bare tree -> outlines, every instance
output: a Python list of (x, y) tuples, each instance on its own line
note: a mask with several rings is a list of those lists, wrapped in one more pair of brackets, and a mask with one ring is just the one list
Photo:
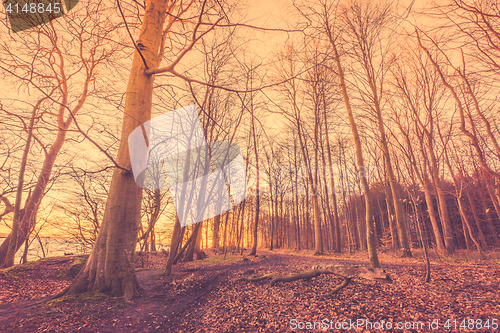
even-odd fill
[[(281, 56), (281, 66), (280, 70), (281, 79), (289, 80), (285, 83), (283, 88), (286, 94), (291, 110), (287, 110), (283, 109), (283, 113), (296, 128), (299, 146), (303, 160), (306, 165), (306, 173), (309, 184), (314, 216), (315, 254), (319, 255), (323, 253), (323, 246), (321, 228), (321, 220), (319, 202), (319, 192), (317, 168), (318, 154), (316, 148), (314, 155), (314, 165), (312, 162), (309, 155), (307, 144), (307, 140), (308, 136), (306, 124), (302, 110), (304, 103), (301, 97), (301, 86), (299, 81), (296, 77), (300, 73), (299, 64), (298, 52), (293, 45), (287, 45)], [(319, 114), (316, 112), (317, 117), (314, 118), (313, 129), (314, 136), (313, 145), (317, 144), (319, 139)], [(314, 108), (314, 100), (311, 108), (319, 112), (319, 109)], [(320, 106), (318, 102), (316, 106)], [(316, 168), (316, 172), (312, 171)]]
[[(406, 107), (404, 110), (409, 110), (411, 114), (396, 115), (398, 127), (407, 140), (407, 158), (411, 161), (416, 177), (423, 189), (428, 210), (438, 250), (443, 251), (453, 244), (453, 239), (446, 201), (439, 174), (439, 163), (436, 152), (435, 133), (436, 122), (440, 115), (437, 110), (444, 92), (438, 75), (430, 63), (423, 60), (421, 52), (415, 51), (408, 55), (407, 61), (403, 69), (403, 64), (398, 64), (394, 72), (394, 83)], [(431, 193), (430, 180), (427, 172), (430, 167), (440, 207), (442, 227), (445, 234), (445, 244), (443, 242), (435, 212)], [(410, 127), (412, 127), (418, 142), (419, 149), (413, 150), (410, 135)], [(402, 123), (409, 119), (413, 119), (414, 126), (409, 124), (405, 130)], [(411, 59), (416, 59), (416, 62), (408, 63)], [(417, 159), (414, 152), (420, 152)]]
[[(85, 266), (72, 283), (62, 294), (68, 294), (86, 292), (106, 292), (117, 295), (124, 295), (127, 300), (132, 299), (137, 293), (138, 284), (135, 276), (133, 264), (141, 211), (142, 189), (136, 185), (132, 172), (128, 146), (128, 136), (137, 127), (151, 118), (153, 87), (156, 75), (166, 73), (190, 80), (176, 71), (176, 66), (201, 38), (215, 27), (221, 20), (215, 5), (207, 2), (198, 3), (193, 1), (189, 2), (151, 0), (146, 2), (139, 37), (134, 43), (135, 51), (126, 94), (122, 130), (116, 161), (122, 167), (114, 169), (104, 217), (96, 243)], [(186, 38), (177, 56), (165, 68), (161, 66), (167, 43), (175, 31), (173, 25), (186, 23), (189, 21), (194, 27), (190, 35), (181, 35)]]
[(355, 79), (361, 99), (368, 107), (370, 112), (374, 114), (378, 128), (381, 145), (384, 155), (386, 171), (390, 186), (398, 231), (399, 240), (405, 256), (411, 256), (405, 219), (398, 186), (394, 171), (386, 133), (386, 126), (383, 115), (384, 81), (391, 64), (390, 52), (391, 44), (390, 40), (395, 38), (394, 29), (398, 19), (394, 11), (393, 4), (389, 2), (383, 2), (379, 4), (375, 4), (356, 0), (352, 0), (342, 9), (341, 22), (347, 26), (342, 40), (350, 46), (348, 53), (356, 65), (360, 67), (360, 73), (355, 70), (350, 71)]
[(337, 46), (338, 40), (338, 34), (335, 28), (335, 21), (332, 16), (335, 9), (335, 3), (329, 3), (325, 1), (322, 4), (320, 15), (320, 20), (321, 24), (320, 28), (326, 35), (332, 47), (333, 55), (337, 68), (337, 74), (339, 78), (343, 98), (348, 116), (350, 126), (354, 140), (356, 155), (356, 164), (359, 174), (360, 183), (362, 187), (365, 204), (365, 209), (368, 252), (369, 252), (370, 262), (373, 268), (379, 268), (380, 266), (376, 249), (376, 243), (373, 217), (371, 203), (370, 192), (363, 155), (360, 137), (348, 93), (344, 71)]
[[(4, 265), (11, 265), (12, 256), (22, 245), (36, 223), (36, 215), (48, 185), (52, 179), (52, 170), (57, 157), (66, 141), (68, 132), (73, 124), (79, 127), (75, 117), (82, 110), (88, 97), (96, 93), (100, 88), (100, 84), (96, 83), (96, 75), (99, 67), (111, 61), (111, 57), (123, 47), (117, 44), (108, 44), (106, 39), (115, 34), (116, 26), (104, 18), (104, 3), (86, 5), (85, 11), (73, 11), (60, 19), (35, 28), (37, 39), (25, 34), (11, 34), (2, 38), (0, 70), (18, 80), (20, 88), (36, 91), (40, 94), (44, 110), (39, 113), (40, 122), (46, 126), (38, 125), (33, 137), (43, 150), (43, 163), (38, 174), (36, 183), (24, 208), (22, 219), (16, 214), (13, 232), (0, 246), (0, 262)], [(41, 133), (45, 133), (51, 143), (40, 140)], [(75, 47), (74, 40), (78, 41)]]
[(91, 249), (96, 239), (102, 220), (108, 191), (107, 187), (111, 174), (112, 167), (94, 171), (92, 170), (86, 170), (71, 166), (67, 173), (71, 180), (64, 181), (67, 189), (64, 194), (67, 199), (55, 205), (58, 209), (62, 210), (67, 217), (69, 221), (65, 224), (55, 223), (55, 227), (70, 235), (70, 236), (84, 247)]

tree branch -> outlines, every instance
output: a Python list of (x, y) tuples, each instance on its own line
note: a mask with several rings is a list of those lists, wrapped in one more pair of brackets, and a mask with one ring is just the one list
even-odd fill
[(149, 68), (145, 59), (142, 53), (138, 47), (130, 31), (126, 20), (120, 4), (120, 0), (117, 0), (117, 2), (118, 8), (123, 19), (126, 29), (135, 48), (139, 54), (145, 66), (146, 70), (150, 69)]
[(335, 288), (333, 293), (345, 287), (350, 281), (352, 277), (356, 276), (370, 280), (374, 280), (384, 282), (392, 282), (392, 280), (388, 274), (384, 270), (377, 268), (368, 268), (364, 266), (356, 266), (348, 267), (341, 265), (315, 265), (309, 270), (297, 273), (293, 273), (288, 275), (280, 275), (272, 273), (256, 276), (249, 278), (241, 278), (235, 281), (239, 281), (255, 282), (265, 280), (270, 280), (270, 284), (271, 286), (278, 282), (289, 282), (304, 279), (308, 279), (319, 276), (323, 274), (331, 274), (342, 277), (349, 282), (344, 281), (345, 286), (339, 288)]
[[(193, 37), (188, 47), (186, 47), (172, 63), (168, 66), (163, 68), (153, 69), (147, 69), (145, 74), (150, 75), (159, 74), (167, 72), (173, 73), (175, 67), (189, 51), (191, 51), (196, 42), (209, 32), (214, 29), (217, 24), (223, 19), (219, 18), (216, 22), (212, 24), (210, 28), (201, 34), (196, 38), (196, 33), (201, 23), (199, 22), (196, 26), (193, 32)], [(200, 20), (202, 15), (200, 14)]]

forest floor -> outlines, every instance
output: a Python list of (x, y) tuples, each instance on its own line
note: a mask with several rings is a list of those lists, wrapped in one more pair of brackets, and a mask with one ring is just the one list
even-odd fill
[(393, 280), (390, 284), (356, 278), (344, 289), (332, 296), (324, 296), (341, 282), (341, 278), (331, 275), (324, 275), (308, 280), (301, 280), (269, 286), (266, 281), (254, 282), (235, 281), (239, 278), (271, 272), (286, 274), (305, 270), (318, 263), (366, 264), (366, 253), (314, 256), (306, 252), (277, 250), (273, 251), (260, 250), (257, 257), (233, 255), (213, 255), (203, 260), (175, 265), (170, 276), (161, 276), (166, 257), (162, 254), (150, 255), (146, 270), (144, 261), (139, 257), (136, 262), (137, 276), (142, 288), (142, 295), (131, 302), (125, 302), (123, 298), (87, 294), (54, 300), (49, 297), (67, 286), (85, 260), (83, 256), (73, 256), (49, 258), (0, 271), (0, 332), (270, 332), (301, 331), (313, 327), (331, 330), (343, 327), (342, 331), (356, 331), (433, 332), (448, 331), (445, 325), (447, 321), (452, 332), (475, 331), (492, 331), (500, 319), (500, 255), (490, 251), (487, 261), (476, 259), (473, 253), (461, 253), (454, 257), (432, 258), (431, 283), (422, 282), (425, 271), (421, 254), (417, 253), (416, 258), (406, 259), (399, 258), (388, 252), (379, 254), (382, 264)]

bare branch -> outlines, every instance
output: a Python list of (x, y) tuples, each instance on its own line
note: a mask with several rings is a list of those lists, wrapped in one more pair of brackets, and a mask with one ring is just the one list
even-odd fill
[(120, 4), (120, 0), (117, 0), (117, 2), (118, 8), (123, 19), (126, 29), (135, 48), (139, 54), (141, 58), (142, 59), (146, 69), (148, 69), (149, 68), (143, 55), (141, 51), (138, 47), (130, 31), (126, 20)]

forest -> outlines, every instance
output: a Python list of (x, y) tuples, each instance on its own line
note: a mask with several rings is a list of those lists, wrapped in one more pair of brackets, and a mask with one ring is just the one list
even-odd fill
[(346, 331), (436, 332), (497, 331), (500, 324), (500, 45), (500, 3), (496, 0), (298, 0), (242, 1), (232, 0), (5, 0), (0, 19), (0, 169), (0, 332), (227, 332)]

